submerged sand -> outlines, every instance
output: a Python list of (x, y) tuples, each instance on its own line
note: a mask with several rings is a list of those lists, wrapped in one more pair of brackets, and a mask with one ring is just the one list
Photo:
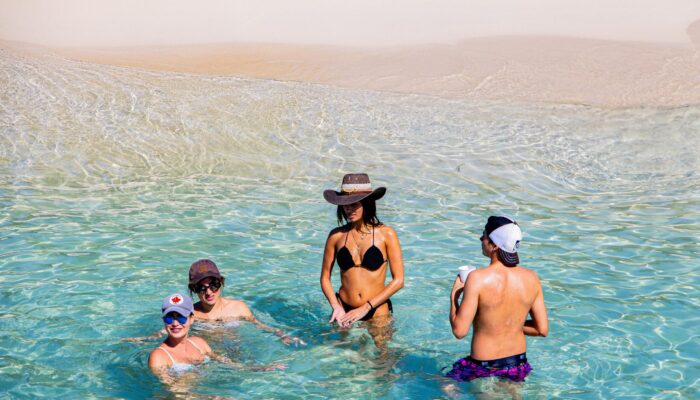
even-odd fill
[(475, 38), (456, 43), (379, 48), (356, 48), (310, 45), (270, 44), (215, 44), (117, 48), (61, 48), (52, 50), (68, 59), (153, 70), (310, 82), (341, 87), (464, 98), (524, 102), (547, 102), (615, 107), (646, 106), (662, 106), (675, 107), (700, 103), (700, 43), (697, 26), (691, 25), (687, 31), (691, 39), (687, 44), (671, 45), (545, 36)]

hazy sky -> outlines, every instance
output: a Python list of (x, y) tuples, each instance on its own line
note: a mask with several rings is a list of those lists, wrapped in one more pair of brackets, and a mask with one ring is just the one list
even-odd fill
[(685, 28), (700, 17), (700, 0), (363, 0), (94, 0), (0, 0), (0, 38), (49, 45), (96, 46), (230, 42), (321, 43), (347, 45), (385, 45), (436, 42), (454, 42), (462, 38), (501, 35), (546, 34), (642, 41), (688, 43)]

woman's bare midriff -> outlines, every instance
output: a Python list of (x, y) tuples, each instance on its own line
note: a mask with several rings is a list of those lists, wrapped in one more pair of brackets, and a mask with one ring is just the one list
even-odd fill
[[(344, 302), (355, 308), (362, 306), (375, 296), (382, 292), (385, 286), (386, 271), (388, 263), (385, 263), (382, 267), (375, 271), (371, 271), (359, 266), (355, 266), (341, 273), (341, 286), (339, 290), (339, 295)], [(388, 304), (384, 303), (376, 308), (375, 316), (379, 316), (389, 314)]]

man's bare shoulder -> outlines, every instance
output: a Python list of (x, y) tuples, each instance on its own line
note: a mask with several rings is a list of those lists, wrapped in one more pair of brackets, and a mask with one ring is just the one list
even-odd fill
[(537, 273), (533, 270), (519, 266), (517, 268), (517, 278), (524, 286), (529, 293), (538, 294), (541, 290), (541, 284), (538, 277)]
[(248, 317), (251, 313), (249, 308), (246, 303), (240, 300), (225, 298), (221, 299), (224, 304), (224, 310), (227, 317), (232, 318), (237, 318)]
[(478, 268), (469, 273), (466, 284), (470, 286), (480, 285), (484, 283), (484, 281), (488, 279), (488, 277), (492, 275), (492, 271), (487, 268)]
[(517, 267), (520, 273), (527, 277), (531, 279), (539, 280), (539, 278), (537, 274), (534, 270), (518, 265)]
[[(503, 278), (503, 269), (495, 269), (491, 267), (487, 267), (485, 268), (479, 268), (470, 273), (469, 277), (472, 279), (474, 284), (498, 284)], [(505, 271), (511, 271), (522, 280), (533, 283), (539, 282), (539, 279), (536, 273), (532, 270), (521, 266), (510, 267)]]

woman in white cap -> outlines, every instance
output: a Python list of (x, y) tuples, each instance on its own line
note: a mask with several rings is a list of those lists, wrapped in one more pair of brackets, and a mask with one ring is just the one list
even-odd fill
[(205, 340), (199, 337), (187, 335), (194, 318), (194, 310), (193, 303), (190, 297), (179, 293), (173, 293), (164, 299), (162, 307), (162, 317), (167, 337), (164, 342), (150, 353), (148, 363), (152, 371), (159, 374), (170, 371), (176, 373), (190, 370), (196, 365), (206, 362), (210, 357), (220, 362), (239, 367), (256, 370), (284, 369), (284, 365), (276, 364), (268, 366), (261, 366), (247, 367), (224, 356), (215, 354)]
[[(332, 309), (330, 323), (335, 322), (342, 327), (348, 327), (358, 321), (369, 321), (370, 333), (377, 339), (372, 328), (386, 325), (393, 311), (390, 297), (404, 286), (404, 270), (400, 244), (395, 230), (381, 223), (377, 216), (375, 201), (383, 197), (387, 188), (381, 187), (373, 190), (367, 173), (344, 175), (340, 191), (328, 190), (324, 191), (324, 198), (330, 203), (338, 206), (336, 215), (340, 226), (329, 233), (325, 246), (320, 280), (322, 289)], [(336, 293), (331, 283), (331, 273), (335, 261), (340, 268), (341, 286)], [(393, 279), (386, 285), (387, 268), (390, 272)]]

